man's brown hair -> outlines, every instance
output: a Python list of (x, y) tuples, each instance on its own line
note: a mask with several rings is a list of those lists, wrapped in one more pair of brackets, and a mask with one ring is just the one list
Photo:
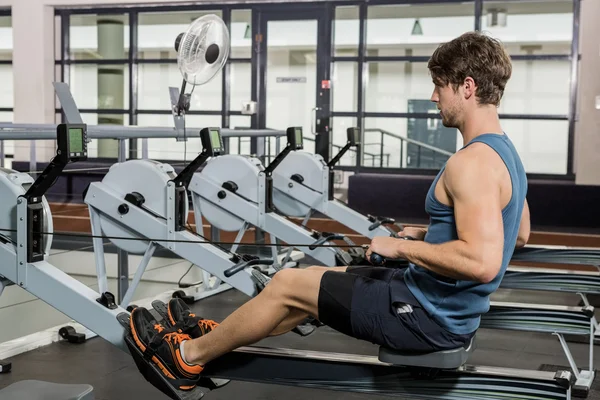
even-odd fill
[(497, 40), (479, 32), (468, 32), (447, 43), (442, 44), (437, 48), (428, 62), (428, 66), (435, 84), (442, 86), (450, 84), (456, 90), (468, 76), (472, 78), (477, 86), (476, 95), (479, 104), (493, 104), (498, 106), (503, 95), (506, 84), (512, 73), (512, 67), (510, 58), (502, 44)]

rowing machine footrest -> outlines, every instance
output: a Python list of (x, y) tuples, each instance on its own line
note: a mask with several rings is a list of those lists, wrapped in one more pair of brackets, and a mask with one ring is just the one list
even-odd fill
[(300, 324), (293, 328), (292, 332), (304, 337), (309, 335), (313, 333), (316, 329), (316, 327), (310, 324)]
[(108, 292), (104, 292), (96, 301), (101, 304), (105, 307), (109, 309), (116, 309), (117, 307), (115, 300), (115, 296), (112, 293)]
[(401, 366), (416, 367), (421, 367), (444, 370), (453, 370), (458, 368), (464, 364), (475, 349), (475, 335), (466, 347), (429, 353), (415, 353), (398, 351), (383, 347), (379, 347), (379, 360), (383, 362)]
[(0, 360), (0, 373), (7, 373), (11, 371), (12, 367), (12, 363), (10, 362), (4, 362)]
[(271, 278), (255, 267), (254, 267), (251, 272), (252, 279), (253, 279), (256, 285), (258, 293), (260, 293), (266, 286), (267, 285)]
[(73, 327), (69, 326), (65, 326), (61, 328), (60, 328), (58, 332), (60, 337), (61, 337), (66, 340), (70, 343), (78, 344), (86, 342), (86, 338), (85, 334), (81, 333), (77, 333)]
[(175, 388), (167, 379), (154, 363), (150, 362), (145, 359), (143, 354), (134, 342), (129, 325), (129, 318), (130, 314), (126, 313), (120, 313), (117, 317), (118, 320), (125, 329), (124, 340), (132, 356), (139, 371), (146, 380), (170, 398), (174, 400), (196, 400), (200, 399), (209, 391), (217, 387), (211, 379), (205, 378), (198, 380), (197, 385), (194, 389), (185, 391)]
[(172, 298), (177, 298), (181, 299), (187, 304), (192, 304), (196, 301), (194, 301), (194, 297), (186, 294), (184, 291), (181, 290), (177, 290), (179, 291), (175, 291), (172, 295)]

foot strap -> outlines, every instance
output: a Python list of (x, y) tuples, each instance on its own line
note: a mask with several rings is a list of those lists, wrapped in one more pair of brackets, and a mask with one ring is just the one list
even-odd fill
[(155, 355), (157, 350), (162, 342), (164, 337), (167, 333), (170, 333), (166, 330), (163, 331), (154, 336), (150, 343), (148, 345), (143, 353), (143, 357), (146, 361), (150, 362)]

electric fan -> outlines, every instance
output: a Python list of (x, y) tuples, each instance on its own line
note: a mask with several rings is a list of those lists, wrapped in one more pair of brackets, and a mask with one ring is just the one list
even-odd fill
[(186, 82), (194, 86), (207, 83), (222, 69), (228, 57), (230, 49), (229, 33), (225, 24), (220, 17), (210, 14), (198, 18), (193, 21), (185, 32), (178, 35), (175, 42), (175, 49), (177, 53), (177, 63), (183, 79), (178, 102), (176, 107), (177, 116), (189, 110), (191, 94), (185, 95)]
[[(185, 113), (189, 110), (191, 94), (185, 94), (186, 83), (194, 86), (208, 83), (221, 69), (229, 56), (229, 35), (226, 25), (217, 15), (205, 15), (194, 20), (185, 32), (179, 34), (175, 42), (175, 48), (177, 52), (178, 66), (183, 77), (182, 89), (172, 100), (175, 116), (182, 120), (183, 133), (185, 139)], [(163, 218), (167, 217), (167, 201), (165, 195), (167, 182), (175, 178), (176, 174), (172, 166), (149, 160), (129, 160), (124, 163), (114, 164), (101, 181), (124, 198), (129, 193), (136, 192), (142, 194), (145, 200), (144, 208)], [(109, 216), (100, 214), (100, 225), (104, 234), (114, 238), (110, 240), (115, 246), (132, 254), (144, 254), (149, 244), (145, 241), (128, 239), (138, 237), (137, 234)], [(184, 213), (188, 213), (186, 201)]]

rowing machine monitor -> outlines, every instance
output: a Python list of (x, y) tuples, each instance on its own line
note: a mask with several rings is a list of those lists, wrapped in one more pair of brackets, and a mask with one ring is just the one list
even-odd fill
[(330, 201), (334, 200), (334, 172), (333, 170), (335, 166), (347, 151), (352, 147), (357, 147), (360, 143), (360, 129), (357, 127), (351, 127), (347, 129), (347, 142), (333, 158), (332, 158), (327, 165), (329, 169), (329, 189), (328, 198)]
[(288, 143), (295, 150), (303, 150), (303, 132), (302, 127), (289, 127), (286, 131), (286, 135)]
[(275, 169), (285, 158), (291, 151), (299, 150), (303, 150), (303, 134), (302, 127), (289, 127), (286, 131), (287, 144), (283, 151), (277, 155), (273, 161), (266, 167), (264, 171), (266, 178), (266, 182), (265, 187), (266, 191), (265, 204), (266, 212), (271, 212), (275, 210), (273, 202), (273, 187), (272, 174)]
[(211, 157), (220, 155), (224, 150), (223, 142), (220, 132), (220, 128), (215, 127), (205, 128), (200, 131), (200, 135), (202, 146), (202, 152), (180, 172), (173, 181), (175, 184), (175, 231), (181, 231), (185, 229), (187, 218), (185, 211), (185, 207), (188, 200), (186, 192), (194, 173)]
[(224, 151), (224, 147), (221, 134), (219, 128), (206, 128), (201, 130), (200, 135), (203, 148), (203, 153), (207, 153), (210, 157), (219, 155)]
[(44, 260), (45, 239), (43, 231), (44, 211), (42, 201), (44, 195), (47, 191), (56, 181), (66, 165), (70, 162), (82, 161), (87, 159), (87, 125), (83, 124), (59, 124), (57, 127), (57, 150), (56, 155), (23, 196), (27, 202), (27, 261), (31, 263)]
[(352, 147), (356, 146), (360, 144), (360, 129), (357, 127), (352, 127), (347, 129), (347, 141), (350, 145)]
[(87, 160), (87, 128), (85, 124), (59, 124), (57, 127), (57, 158), (66, 165), (69, 162), (82, 161)]

